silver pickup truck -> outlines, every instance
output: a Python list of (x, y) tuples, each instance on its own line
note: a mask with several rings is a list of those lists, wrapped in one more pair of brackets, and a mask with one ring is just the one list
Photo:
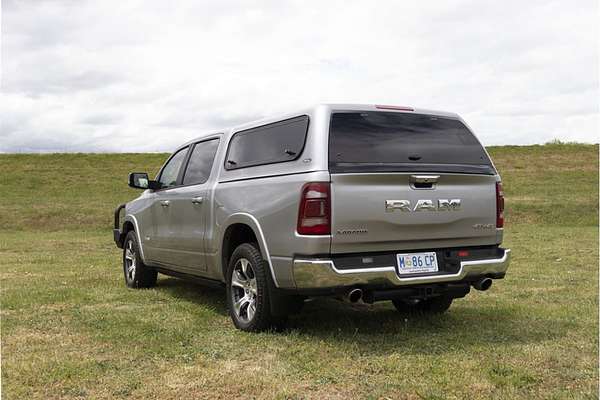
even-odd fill
[(126, 285), (135, 289), (155, 286), (159, 273), (225, 286), (229, 311), (235, 327), (252, 332), (281, 326), (289, 314), (299, 311), (307, 297), (332, 296), (368, 303), (390, 300), (400, 312), (440, 313), (448, 309), (455, 298), (464, 297), (471, 289), (488, 290), (493, 280), (505, 277), (511, 250), (502, 248), (504, 199), (501, 180), (487, 152), (461, 118), (456, 114), (398, 106), (322, 104), (305, 110), (206, 134), (181, 146), (168, 159), (153, 181), (144, 173), (130, 173), (129, 186), (145, 190), (139, 197), (118, 207), (115, 212), (114, 241), (123, 251), (123, 268)]

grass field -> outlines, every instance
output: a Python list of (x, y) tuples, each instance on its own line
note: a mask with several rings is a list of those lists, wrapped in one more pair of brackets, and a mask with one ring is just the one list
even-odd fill
[(156, 171), (165, 158), (165, 154), (93, 155), (0, 155), (0, 258), (2, 361), (2, 393), (5, 399), (100, 398), (280, 398), (463, 399), (516, 398), (537, 399), (598, 398), (598, 146), (553, 144), (542, 146), (490, 148), (491, 153), (503, 177), (507, 204), (506, 246), (513, 249), (513, 261), (506, 279), (498, 282), (486, 293), (476, 292), (456, 302), (448, 313), (437, 317), (401, 316), (387, 303), (351, 306), (332, 300), (315, 300), (290, 321), (290, 329), (282, 333), (245, 334), (234, 329), (227, 315), (223, 292), (161, 276), (156, 289), (137, 291), (124, 288), (119, 252), (112, 241), (111, 223), (114, 206), (137, 195), (126, 184), (127, 173), (134, 170)]

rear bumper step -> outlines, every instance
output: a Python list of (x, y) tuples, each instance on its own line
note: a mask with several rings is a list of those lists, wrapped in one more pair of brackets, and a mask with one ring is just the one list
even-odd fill
[(329, 259), (315, 259), (299, 258), (294, 260), (293, 267), (294, 280), (298, 289), (314, 289), (331, 288), (366, 285), (371, 286), (377, 286), (389, 288), (416, 285), (475, 280), (482, 277), (488, 277), (496, 279), (503, 278), (508, 268), (510, 261), (510, 249), (500, 249), (503, 253), (499, 258), (476, 260), (461, 261), (458, 271), (454, 273), (429, 275), (425, 276), (413, 276), (401, 277), (397, 274), (395, 265), (369, 268), (347, 269), (337, 269), (334, 262)]

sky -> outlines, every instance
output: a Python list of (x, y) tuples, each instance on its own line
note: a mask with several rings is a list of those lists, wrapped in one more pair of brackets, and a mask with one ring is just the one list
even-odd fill
[(86, 1), (2, 0), (1, 46), (0, 152), (144, 152), (167, 151), (205, 132), (325, 102), (405, 105), (460, 113), (485, 145), (544, 143), (553, 140), (599, 142), (599, 13), (597, 1), (409, 1), (176, 1)]

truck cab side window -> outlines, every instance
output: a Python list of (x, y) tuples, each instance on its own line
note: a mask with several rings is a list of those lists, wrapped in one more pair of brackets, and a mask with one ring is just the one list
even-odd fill
[(187, 153), (188, 147), (185, 147), (177, 152), (168, 162), (161, 171), (160, 176), (158, 180), (161, 184), (161, 188), (165, 188), (172, 187), (177, 185), (177, 180), (181, 166), (184, 160)]
[(209, 178), (216, 152), (218, 147), (219, 141), (218, 139), (213, 139), (195, 144), (190, 157), (183, 180), (183, 185), (201, 184), (206, 182)]

